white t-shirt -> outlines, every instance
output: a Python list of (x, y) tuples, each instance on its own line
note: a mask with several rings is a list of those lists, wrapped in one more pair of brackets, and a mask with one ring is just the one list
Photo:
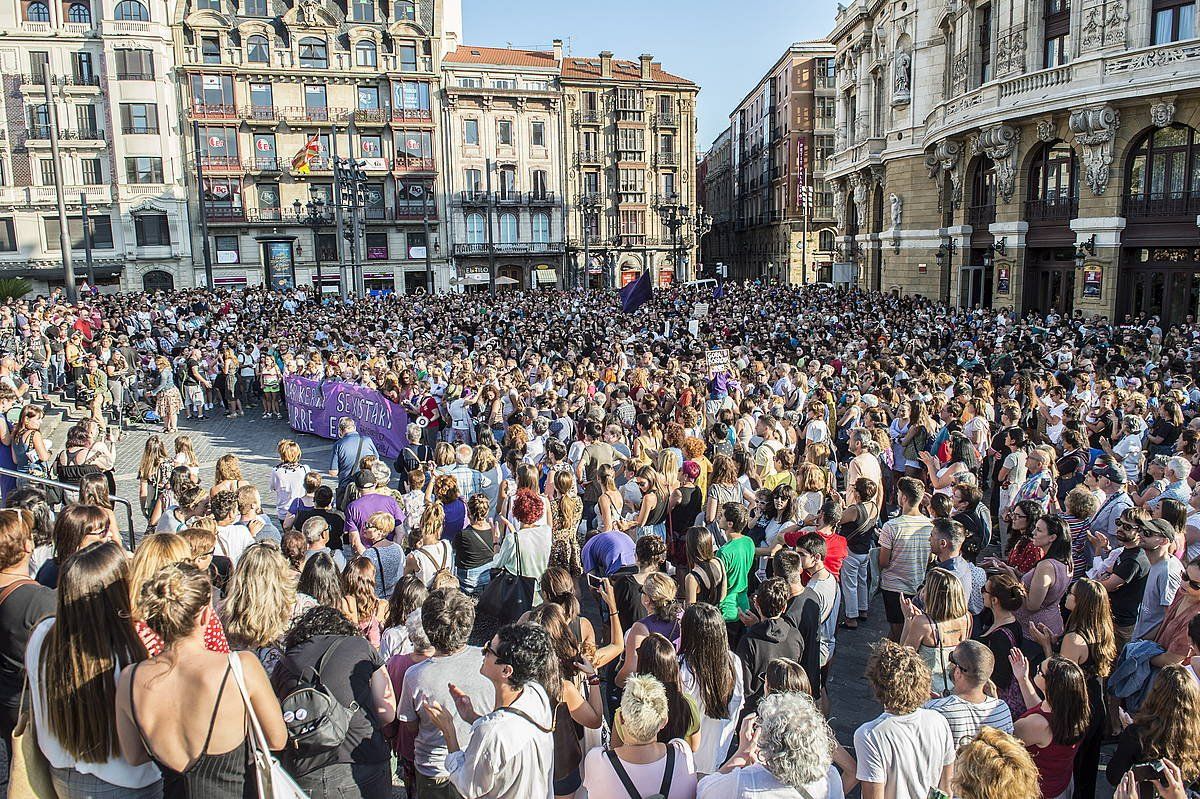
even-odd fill
[(944, 768), (955, 761), (955, 747), (950, 728), (945, 718), (937, 711), (921, 708), (908, 715), (896, 716), (885, 712), (875, 719), (865, 723), (856, 730), (854, 737), (858, 779), (884, 785), (883, 799), (927, 799), (929, 789), (938, 785)]
[(305, 496), (304, 480), (311, 468), (301, 464), (286, 467), (281, 465), (275, 467), (272, 472), (271, 487), (276, 494), (276, 515), (280, 520), (284, 519), (293, 501)]
[(1053, 405), (1048, 408), (1048, 414), (1050, 418), (1059, 417), (1059, 424), (1051, 424), (1047, 419), (1046, 431), (1046, 435), (1049, 440), (1055, 444), (1059, 444), (1065, 426), (1063, 422), (1063, 416), (1068, 405), (1064, 402)]
[[(761, 763), (750, 766), (737, 768), (726, 774), (712, 774), (700, 780), (697, 791), (697, 799), (796, 799), (800, 795), (795, 789), (780, 782)], [(803, 787), (813, 799), (846, 799), (840, 774), (835, 766), (831, 766), (824, 777)]]
[(216, 554), (227, 556), (236, 565), (244, 550), (255, 542), (247, 526), (238, 522), (225, 526), (218, 526), (216, 536), (217, 534)]
[(1125, 469), (1129, 482), (1135, 483), (1140, 479), (1142, 460), (1142, 443), (1140, 434), (1130, 434), (1123, 437), (1113, 448), (1113, 453), (1120, 458)]
[(713, 719), (707, 715), (701, 694), (696, 684), (695, 677), (688, 665), (681, 658), (680, 667), (680, 677), (684, 692), (695, 701), (701, 717), (700, 728), (700, 745), (694, 756), (695, 770), (702, 774), (713, 773), (723, 764), (730, 745), (737, 730), (737, 725), (744, 702), (744, 689), (742, 660), (730, 651), (729, 661), (734, 673), (733, 691), (726, 712), (726, 719)]
[(805, 438), (808, 442), (815, 443), (822, 443), (828, 441), (829, 437), (829, 428), (825, 421), (818, 419), (813, 419), (805, 426)]
[[(586, 754), (581, 770), (584, 775), (583, 785), (589, 797), (624, 797), (627, 793), (604, 748), (597, 746)], [(690, 748), (680, 739), (674, 739), (667, 745), (675, 749), (671, 783), (665, 799), (691, 799), (695, 796), (696, 784), (696, 768)], [(662, 785), (666, 763), (666, 757), (647, 764), (620, 762), (633, 785), (642, 796), (656, 795)]]

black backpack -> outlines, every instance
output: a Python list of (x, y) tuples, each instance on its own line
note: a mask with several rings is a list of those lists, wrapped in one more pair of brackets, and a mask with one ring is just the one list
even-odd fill
[(344, 639), (339, 637), (321, 656), (314, 667), (307, 668), (298, 675), (296, 684), (280, 703), (289, 738), (289, 744), (296, 758), (310, 758), (333, 751), (345, 741), (353, 715), (360, 709), (356, 701), (349, 707), (344, 706), (323, 684), (321, 676), (322, 666)]

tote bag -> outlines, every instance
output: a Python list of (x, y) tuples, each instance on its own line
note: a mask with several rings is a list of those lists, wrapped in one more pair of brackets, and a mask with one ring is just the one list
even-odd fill
[[(535, 589), (535, 578), (521, 576), (513, 574), (506, 569), (494, 571), (490, 581), (479, 597), (478, 606), (479, 611), (496, 619), (502, 625), (513, 622), (526, 612), (532, 609)], [(516, 565), (520, 569), (521, 559), (519, 531), (514, 531), (516, 551)]]

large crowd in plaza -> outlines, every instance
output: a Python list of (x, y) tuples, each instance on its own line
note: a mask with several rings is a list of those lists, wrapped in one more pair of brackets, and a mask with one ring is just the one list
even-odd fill
[[(5, 481), (0, 517), (0, 728), (10, 753), (10, 785), (38, 797), (390, 797), (400, 783), (413, 799), (505, 797), (843, 799), (857, 789), (864, 799), (1091, 799), (1106, 781), (1119, 799), (1200, 797), (1200, 325), (949, 308), (926, 299), (835, 288), (729, 284), (664, 288), (636, 312), (623, 313), (613, 292), (546, 292), (339, 299), (257, 289), (25, 299), (0, 306), (0, 461), (20, 476)], [(214, 415), (288, 418), (283, 386), (289, 375), (372, 388), (407, 412), (406, 446), (393, 455), (342, 417), (329, 458), (305, 459), (311, 436), (281, 439), (269, 483), (248, 481), (234, 453), (202, 468), (187, 432)], [(137, 529), (124, 532), (113, 500), (117, 442), (130, 427), (151, 428), (138, 467)], [(830, 684), (867, 688), (882, 712), (840, 742), (828, 723)], [(80, 409), (60, 449), (41, 430), (49, 396)], [(869, 651), (863, 675), (837, 666), (853, 650)], [(865, 622), (883, 615), (888, 635), (875, 641)]]

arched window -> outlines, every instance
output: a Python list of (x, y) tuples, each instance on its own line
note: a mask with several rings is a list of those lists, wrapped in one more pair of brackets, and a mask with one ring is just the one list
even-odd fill
[(328, 68), (327, 46), (324, 40), (313, 37), (307, 37), (300, 40), (299, 45), (299, 55), (301, 67), (323, 69)]
[(1070, 219), (1075, 216), (1077, 205), (1077, 165), (1073, 148), (1065, 142), (1057, 141), (1043, 145), (1030, 166), (1027, 217), (1031, 220), (1055, 220)]
[(542, 244), (550, 243), (550, 218), (548, 214), (540, 212), (532, 215), (532, 242)]
[(136, 21), (147, 22), (151, 20), (146, 6), (138, 0), (123, 0), (116, 6), (115, 13), (115, 19), (123, 21)]
[(377, 47), (371, 40), (365, 40), (357, 43), (355, 48), (356, 56), (356, 64), (361, 67), (377, 67)]
[(416, 3), (411, 0), (398, 0), (395, 4), (395, 19), (398, 21), (415, 21), (416, 17)]
[(499, 223), (499, 243), (504, 244), (513, 244), (517, 242), (518, 238), (518, 227), (516, 214), (506, 213), (500, 216)]
[(269, 62), (269, 45), (267, 37), (262, 35), (254, 35), (249, 37), (247, 45), (247, 58), (250, 63), (262, 63), (264, 64)]
[(483, 214), (478, 213), (470, 213), (466, 219), (467, 244), (482, 244), (486, 243), (485, 223)]
[(1187, 126), (1178, 124), (1165, 128), (1153, 130), (1144, 136), (1131, 151), (1126, 194), (1154, 199), (1180, 198), (1200, 190), (1200, 154), (1195, 130)]
[(821, 230), (818, 234), (818, 250), (822, 252), (832, 252), (834, 249), (835, 234), (833, 230)]
[(990, 157), (980, 155), (974, 162), (971, 169), (970, 202), (967, 212), (967, 223), (974, 226), (988, 225), (995, 221), (995, 209), (996, 195), (994, 163)]
[(73, 3), (68, 10), (68, 22), (79, 24), (89, 24), (91, 20), (90, 8), (86, 5), (81, 3)]
[(26, 9), (26, 21), (33, 22), (49, 22), (50, 18), (48, 6), (44, 3), (40, 2), (33, 2), (28, 5)]
[(143, 277), (143, 290), (150, 293), (161, 291), (170, 291), (174, 289), (173, 276), (168, 272), (161, 270), (153, 270), (146, 273)]

